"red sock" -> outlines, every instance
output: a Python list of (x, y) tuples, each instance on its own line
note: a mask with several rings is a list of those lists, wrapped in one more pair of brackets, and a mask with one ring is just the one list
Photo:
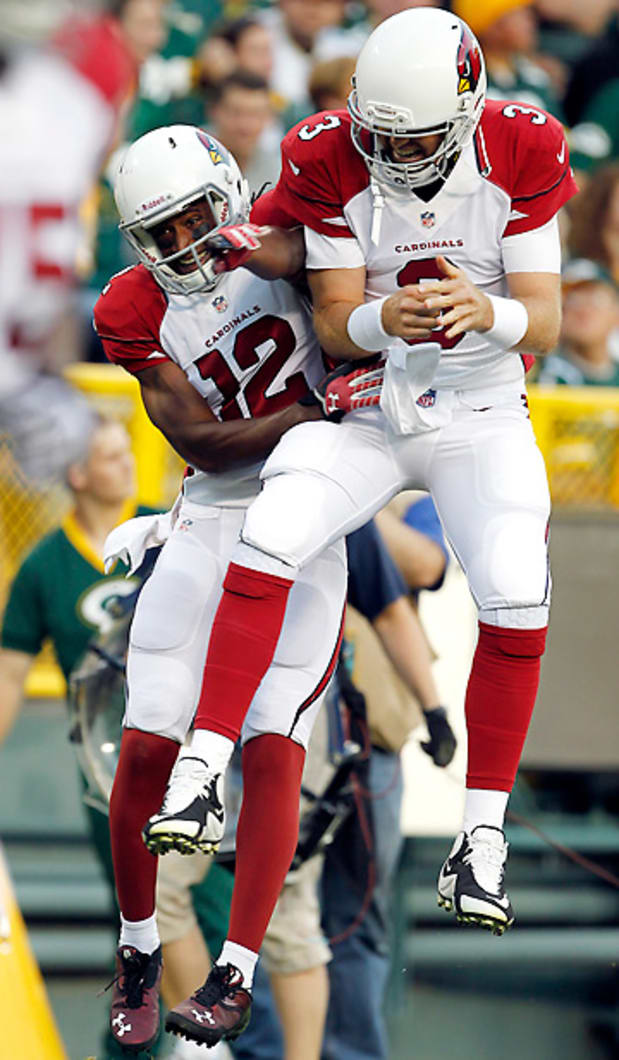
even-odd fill
[(296, 848), (299, 826), (299, 798), (305, 753), (302, 747), (286, 737), (273, 734), (266, 734), (248, 741), (243, 750), (243, 802), (237, 830), (235, 881), (231, 906), (228, 939), (258, 953)]
[(206, 661), (203, 684), (194, 724), (195, 728), (209, 729), (236, 741), (249, 706), (273, 658), (283, 623), (288, 596), (293, 581), (253, 570), (230, 563), (224, 583), (224, 590), (213, 624)]
[(148, 852), (141, 838), (141, 830), (147, 820), (161, 805), (169, 776), (179, 750), (178, 743), (168, 738), (134, 729), (123, 729), (120, 754), (110, 801), (110, 831), (116, 886), (120, 909), (125, 919), (133, 921), (145, 919), (154, 913), (157, 858)]
[(466, 786), (470, 788), (511, 791), (513, 786), (535, 701), (539, 682), (541, 656), (545, 649), (546, 629), (504, 629), (479, 622), (479, 637), (467, 689), (465, 704), (468, 738), (468, 768)]

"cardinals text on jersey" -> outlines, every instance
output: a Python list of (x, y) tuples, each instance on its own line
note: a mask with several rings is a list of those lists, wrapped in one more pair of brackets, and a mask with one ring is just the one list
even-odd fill
[[(94, 309), (95, 325), (108, 358), (134, 375), (155, 363), (170, 359), (181, 367), (190, 382), (205, 399), (214, 415), (221, 420), (264, 416), (289, 406), (319, 381), (324, 370), (319, 346), (312, 330), (310, 313), (287, 281), (265, 282), (242, 268), (225, 276), (210, 294), (166, 295), (148, 270), (141, 264), (116, 275), (105, 288)], [(261, 464), (210, 475), (198, 471), (186, 484), (186, 493), (202, 503), (246, 504), (259, 489), (258, 474)]]
[[(298, 224), (301, 220), (308, 228), (308, 268), (367, 267), (366, 295), (369, 299), (391, 294), (399, 287), (440, 276), (435, 255), (445, 255), (485, 293), (508, 295), (503, 253), (507, 237), (538, 229), (551, 220), (563, 204), (577, 191), (570, 167), (562, 125), (547, 113), (522, 104), (488, 101), (473, 141), (462, 153), (449, 179), (428, 203), (408, 189), (380, 188), (382, 201), (378, 202), (365, 165), (350, 139), (350, 118), (345, 111), (319, 113), (291, 129), (282, 143), (282, 171), (278, 185), (264, 203), (272, 213), (276, 209), (279, 223)], [(439, 328), (433, 334), (443, 349), (435, 380), (437, 387), (466, 388), (512, 382), (522, 378), (523, 366), (519, 353), (508, 353), (476, 331), (449, 339)], [(371, 239), (376, 210), (380, 210), (380, 236), (377, 244)], [(261, 221), (259, 202), (254, 219)]]

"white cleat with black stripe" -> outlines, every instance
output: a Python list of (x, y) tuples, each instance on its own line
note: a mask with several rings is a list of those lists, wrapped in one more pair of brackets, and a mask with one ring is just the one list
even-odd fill
[(502, 935), (514, 922), (514, 913), (509, 899), (504, 889), (504, 871), (508, 848), (503, 831), (493, 826), (477, 825), (468, 836), (465, 832), (459, 833), (447, 858), (440, 871), (437, 888), (438, 905), (449, 912), (454, 911), (458, 922), (486, 927), (497, 935)]
[(216, 852), (223, 837), (225, 825), (223, 798), (224, 775), (210, 770), (204, 759), (187, 755), (180, 755), (171, 774), (162, 805), (158, 812), (149, 818), (142, 832), (142, 837), (147, 848), (152, 854), (164, 854), (174, 849), (183, 854), (191, 854), (200, 851), (210, 855)]

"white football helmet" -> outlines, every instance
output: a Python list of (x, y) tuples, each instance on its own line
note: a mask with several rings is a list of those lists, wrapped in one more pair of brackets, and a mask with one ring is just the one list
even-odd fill
[[(353, 120), (351, 138), (377, 182), (402, 189), (424, 186), (448, 174), (450, 162), (470, 140), (483, 110), (486, 88), (485, 65), (480, 47), (470, 28), (455, 15), (440, 9), (422, 7), (405, 10), (387, 19), (372, 32), (358, 58), (348, 108)], [(442, 138), (436, 151), (429, 157), (414, 161), (393, 161), (388, 152), (387, 137), (417, 137), (440, 133)]]
[[(114, 193), (120, 217), (120, 228), (143, 263), (166, 291), (183, 294), (212, 290), (221, 277), (214, 272), (214, 260), (203, 248), (204, 242), (223, 226), (247, 220), (250, 204), (248, 186), (234, 158), (220, 142), (200, 128), (187, 125), (174, 125), (154, 129), (133, 143), (122, 157), (114, 184)], [(181, 212), (198, 200), (205, 200), (213, 216), (213, 224), (186, 248), (166, 256), (159, 248), (152, 234), (153, 227)], [(189, 253), (195, 261), (195, 269), (182, 273), (174, 267), (182, 257), (186, 261)]]

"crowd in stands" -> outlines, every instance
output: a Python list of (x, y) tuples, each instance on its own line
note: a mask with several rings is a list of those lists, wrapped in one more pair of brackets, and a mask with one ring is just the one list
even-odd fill
[[(38, 280), (54, 292), (52, 313), (49, 294), (37, 298), (40, 320), (24, 339), (20, 316), (6, 291), (1, 295), (2, 357), (8, 362), (25, 344), (28, 363), (56, 373), (67, 360), (105, 360), (90, 323), (92, 304), (111, 274), (132, 263), (131, 252), (119, 234), (110, 185), (126, 144), (154, 127), (177, 122), (204, 125), (234, 153), (254, 195), (278, 179), (280, 138), (292, 124), (317, 110), (345, 107), (357, 54), (371, 30), (385, 18), (404, 8), (423, 5), (399, 0), (290, 0), (242, 2), (233, 0), (91, 0), (88, 4), (36, 2), (23, 14), (23, 5), (10, 2), (1, 37), (0, 121), (10, 132), (15, 122), (15, 101), (20, 101), (20, 74), (28, 60), (37, 64), (39, 93), (52, 99), (64, 90), (57, 72), (62, 63), (88, 94), (94, 143), (81, 139), (80, 166), (67, 155), (69, 121), (49, 120), (44, 131), (73, 169), (75, 188), (53, 191), (63, 213), (62, 247), (50, 231), (54, 218), (45, 218), (46, 248), (53, 246), (57, 260), (34, 265)], [(584, 6), (574, 0), (451, 0), (451, 10), (467, 21), (480, 40), (486, 59), (490, 98), (510, 99), (551, 112), (565, 123), (575, 172), (582, 192), (563, 212), (564, 256), (593, 261), (607, 272), (612, 289), (619, 281), (619, 105), (619, 23), (614, 0), (597, 0)], [(27, 193), (34, 203), (42, 201), (50, 173), (40, 166), (41, 189), (30, 179)], [(50, 145), (28, 126), (19, 135), (36, 137), (31, 154), (50, 157)], [(18, 172), (2, 177), (0, 201), (12, 202)], [(584, 374), (585, 382), (615, 382), (611, 372)], [(610, 328), (609, 357), (614, 362), (618, 355), (617, 328)], [(9, 253), (0, 245), (3, 272), (11, 269)], [(65, 313), (56, 294), (60, 276), (64, 283)], [(27, 150), (15, 162), (33, 173)], [(68, 216), (73, 212), (77, 224), (68, 242)], [(558, 354), (571, 359), (569, 338)], [(424, 6), (450, 6), (427, 0)], [(76, 284), (69, 299), (67, 284)]]

